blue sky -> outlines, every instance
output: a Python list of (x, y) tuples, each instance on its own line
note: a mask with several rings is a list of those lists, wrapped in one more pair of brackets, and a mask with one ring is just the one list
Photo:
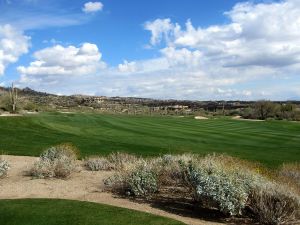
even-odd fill
[(275, 99), (273, 100), (300, 99), (300, 0), (266, 1), (253, 1), (213, 0), (209, 1), (189, 0), (153, 0), (149, 1), (129, 0), (75, 1), (59, 0), (0, 0), (0, 85), (7, 85), (12, 81), (21, 87), (28, 86), (37, 90), (60, 94), (81, 94), (119, 96), (134, 96), (159, 98), (198, 99), (202, 100), (215, 99)]

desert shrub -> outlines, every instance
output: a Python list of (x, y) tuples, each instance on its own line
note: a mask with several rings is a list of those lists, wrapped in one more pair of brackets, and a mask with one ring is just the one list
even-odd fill
[(0, 178), (1, 178), (7, 175), (7, 171), (11, 168), (10, 167), (9, 163), (5, 160), (0, 158)]
[(111, 163), (109, 162), (107, 158), (101, 157), (90, 157), (86, 159), (85, 160), (84, 164), (89, 170), (94, 171), (109, 170), (113, 169), (113, 167)]
[(294, 193), (290, 191), (288, 187), (284, 187), (275, 183), (267, 182), (258, 185), (253, 191), (250, 197), (249, 205), (252, 210), (254, 214), (256, 219), (262, 224), (276, 225), (283, 224), (295, 224), (300, 221), (299, 215), (300, 205), (299, 197)]
[(54, 173), (55, 167), (54, 163), (50, 160), (43, 159), (39, 159), (37, 162), (36, 161), (30, 171), (31, 176), (32, 176), (36, 178), (50, 178), (55, 177), (55, 171)]
[(136, 196), (142, 196), (146, 197), (151, 195), (158, 191), (157, 177), (153, 170), (146, 161), (141, 160), (134, 166), (125, 170), (116, 172), (114, 175), (106, 180), (105, 181), (106, 186), (112, 190), (119, 193), (124, 194)]
[(167, 154), (169, 155), (164, 155), (160, 157), (149, 159), (148, 161), (153, 169), (154, 173), (157, 174), (157, 177), (159, 185), (165, 185), (169, 186), (180, 185), (183, 183), (183, 174), (182, 170), (181, 163), (187, 163), (192, 161), (198, 158), (193, 155), (189, 154), (179, 155), (171, 155)]
[(4, 111), (11, 111), (12, 109), (10, 102), (10, 98), (8, 94), (2, 94), (4, 95), (0, 95), (0, 108)]
[(39, 160), (36, 162), (30, 172), (33, 177), (40, 178), (50, 178), (55, 177), (60, 178), (64, 178), (68, 177), (71, 173), (75, 171), (76, 167), (77, 151), (73, 146), (67, 144), (64, 144), (52, 147), (51, 147), (43, 152), (40, 156)]
[(243, 210), (246, 206), (249, 194), (253, 184), (255, 183), (259, 176), (253, 172), (247, 169), (242, 170), (239, 166), (235, 167), (232, 165), (229, 167), (226, 166), (226, 160), (222, 160), (218, 157), (212, 156), (208, 156), (196, 162), (183, 165), (185, 171), (186, 181), (187, 185), (193, 190), (195, 200), (205, 207), (215, 207), (225, 214), (236, 215), (241, 215)]
[(138, 158), (136, 156), (121, 152), (114, 152), (110, 154), (109, 154), (107, 158), (111, 165), (113, 169), (119, 170), (124, 169), (127, 165), (136, 163), (137, 160), (138, 162)]
[[(189, 202), (192, 196), (194, 203), (206, 208), (214, 208), (227, 215), (249, 215), (249, 208), (251, 213), (260, 223), (271, 224), (286, 224), (296, 220), (299, 216), (299, 195), (289, 187), (280, 182), (275, 172), (267, 169), (256, 163), (252, 163), (225, 155), (210, 155), (203, 157), (191, 154), (179, 155), (164, 155), (160, 157), (150, 158), (144, 159), (120, 153), (110, 155), (109, 160), (117, 169), (113, 176), (105, 180), (106, 187), (112, 191), (128, 195), (150, 198), (154, 194), (159, 193), (168, 198), (176, 196)], [(285, 165), (281, 169), (282, 176), (286, 174), (294, 179), (298, 179), (298, 165)]]
[(287, 179), (295, 184), (300, 188), (300, 163), (288, 163), (290, 164), (285, 164), (280, 167), (279, 172), (279, 176), (283, 178)]
[(158, 188), (156, 174), (149, 168), (147, 168), (147, 165), (143, 164), (145, 165), (140, 165), (133, 171), (132, 172), (128, 178), (128, 183), (132, 193), (136, 196), (145, 196), (150, 195), (158, 191)]
[(38, 107), (37, 105), (32, 102), (28, 101), (27, 100), (24, 104), (23, 102), (23, 109), (29, 111), (37, 111)]
[(123, 172), (119, 172), (121, 171), (114, 173), (113, 175), (108, 178), (104, 180), (104, 182), (106, 189), (115, 193), (122, 194), (130, 195), (130, 188), (126, 179), (128, 175)]
[(61, 145), (54, 146), (49, 148), (43, 152), (40, 156), (41, 159), (47, 159), (51, 161), (53, 161), (56, 159), (64, 157), (67, 157), (71, 159), (76, 160), (78, 156), (78, 151), (73, 145), (69, 144), (59, 144)]

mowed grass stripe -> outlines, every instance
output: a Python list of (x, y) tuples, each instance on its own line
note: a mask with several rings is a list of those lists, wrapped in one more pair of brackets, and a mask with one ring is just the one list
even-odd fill
[(155, 155), (169, 153), (179, 153), (190, 152), (202, 154), (213, 153), (225, 153), (243, 158), (262, 162), (270, 166), (276, 166), (284, 162), (300, 161), (300, 123), (277, 121), (260, 122), (231, 120), (225, 118), (205, 120), (196, 120), (190, 117), (180, 118), (176, 117), (122, 116), (124, 115), (76, 114), (44, 113), (36, 116), (32, 116), (9, 118), (0, 117), (0, 150), (8, 154), (27, 155), (38, 155), (46, 147), (63, 142), (71, 142), (79, 148), (83, 156), (99, 154), (107, 154), (113, 151), (124, 151), (144, 155)]

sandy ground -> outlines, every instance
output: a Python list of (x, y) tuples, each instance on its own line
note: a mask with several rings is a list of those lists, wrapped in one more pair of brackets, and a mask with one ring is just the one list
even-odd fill
[(198, 120), (204, 120), (209, 119), (207, 117), (199, 116), (197, 116), (193, 117)]
[(105, 192), (104, 189), (103, 179), (107, 178), (112, 172), (99, 172), (87, 171), (81, 166), (80, 172), (76, 173), (66, 180), (56, 179), (33, 179), (26, 174), (31, 165), (38, 159), (34, 157), (14, 156), (3, 156), (2, 158), (7, 160), (11, 166), (7, 177), (0, 180), (0, 199), (40, 198), (53, 198), (79, 200), (100, 203), (127, 208), (150, 213), (175, 219), (191, 225), (207, 225), (222, 224), (220, 223), (204, 221), (197, 218), (193, 218), (181, 215), (177, 215), (152, 206), (147, 203), (139, 203), (126, 199), (115, 197), (110, 193)]

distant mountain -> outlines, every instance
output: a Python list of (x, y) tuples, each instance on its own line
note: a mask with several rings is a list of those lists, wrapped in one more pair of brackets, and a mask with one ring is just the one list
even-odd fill
[[(212, 111), (214, 112), (218, 110), (230, 110), (246, 108), (252, 105), (255, 101), (201, 101), (179, 100), (172, 99), (168, 100), (163, 100), (147, 98), (129, 97), (114, 97), (96, 96), (80, 95), (62, 96), (36, 91), (28, 87), (22, 89), (18, 89), (18, 96), (25, 101), (29, 101), (41, 106), (51, 106), (51, 108), (80, 108), (85, 107), (102, 111), (109, 111), (118, 112), (126, 110), (140, 111), (146, 110), (163, 111), (163, 113), (166, 111), (194, 111), (201, 110)], [(0, 87), (0, 95), (9, 91), (9, 88), (4, 87)], [(295, 104), (300, 105), (300, 101), (289, 101)], [(277, 102), (281, 104), (286, 102)]]
[[(17, 88), (16, 89), (18, 90), (18, 94), (21, 95), (38, 96), (55, 96), (55, 95), (44, 92), (39, 92), (32, 89), (28, 87), (27, 87), (23, 89)], [(8, 92), (10, 89), (10, 87), (1, 87), (0, 85), (0, 94), (2, 94)]]
[(0, 94), (2, 94), (8, 91), (8, 88), (2, 87), (0, 85)]
[(28, 87), (27, 87), (23, 89), (19, 89), (19, 93), (24, 95), (39, 96), (55, 96), (55, 95), (44, 92), (39, 92), (32, 89)]

